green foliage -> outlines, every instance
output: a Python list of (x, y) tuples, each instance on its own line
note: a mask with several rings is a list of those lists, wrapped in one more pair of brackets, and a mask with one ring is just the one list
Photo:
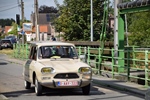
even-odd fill
[(144, 47), (149, 46), (150, 46), (150, 11), (148, 12), (143, 12), (132, 14), (130, 18), (132, 23), (129, 25), (129, 30), (130, 34), (129, 37), (129, 44), (131, 45), (146, 46)]
[(12, 22), (16, 22), (15, 21), (14, 19), (0, 19), (0, 25), (3, 27), (7, 26), (11, 26)]
[(42, 5), (41, 7), (40, 5), (39, 12), (40, 13), (57, 13), (59, 11), (57, 9), (51, 6), (52, 7), (45, 6), (47, 5)]
[(16, 23), (12, 23), (12, 31), (8, 32), (8, 34), (10, 34), (17, 35), (18, 33), (17, 28), (17, 24)]
[[(55, 21), (55, 27), (58, 32), (64, 32), (65, 34), (63, 36), (65, 40), (75, 41), (80, 40), (90, 40), (90, 0), (64, 0), (64, 5), (60, 7), (60, 16)], [(94, 38), (93, 36), (94, 41), (99, 40), (99, 34), (101, 31), (102, 24), (101, 24), (103, 17), (103, 5), (102, 7), (103, 1), (95, 0), (93, 0), (93, 22)]]
[(122, 2), (129, 2), (134, 0), (122, 0)]

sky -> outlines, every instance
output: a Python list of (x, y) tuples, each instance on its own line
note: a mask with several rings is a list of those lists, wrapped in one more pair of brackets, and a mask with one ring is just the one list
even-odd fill
[[(18, 5), (18, 1), (22, 1), (20, 0), (0, 0), (0, 19), (4, 19), (9, 18), (9, 19), (14, 18), (12, 19), (16, 20), (16, 14), (20, 14), (20, 19), (21, 17), (21, 7), (16, 6)], [(28, 20), (30, 20), (30, 16), (33, 11), (34, 13), (34, 0), (23, 0), (24, 4), (24, 17)], [(56, 7), (55, 2), (54, 4), (54, 0), (38, 0), (39, 7), (42, 5), (51, 6)], [(57, 0), (59, 4), (63, 4), (63, 0)]]

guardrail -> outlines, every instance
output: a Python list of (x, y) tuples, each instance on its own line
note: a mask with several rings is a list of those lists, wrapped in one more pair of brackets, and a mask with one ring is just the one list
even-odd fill
[[(145, 48), (144, 49), (133, 47), (126, 48), (125, 50), (118, 50), (118, 52), (124, 52), (125, 57), (124, 58), (116, 57), (114, 55), (115, 50), (113, 49), (104, 49), (104, 51), (109, 52), (109, 54), (101, 55), (102, 49), (100, 48), (86, 47), (81, 46), (77, 46), (77, 50), (79, 55), (84, 55), (86, 59), (82, 59), (84, 62), (89, 64), (92, 68), (94, 74), (101, 75), (108, 74), (113, 78), (123, 78), (123, 80), (128, 81), (142, 81), (142, 84), (146, 86), (146, 87), (149, 86), (150, 80), (150, 74), (149, 76), (150, 68), (150, 63), (149, 58), (150, 60), (150, 54), (149, 49)], [(27, 44), (17, 44), (15, 45), (14, 46), (14, 51), (13, 55), (15, 58), (24, 59), (22, 60), (28, 59), (29, 51), (29, 45)], [(118, 63), (119, 62), (120, 62), (123, 61), (125, 62), (123, 66)], [(121, 71), (118, 70), (122, 69), (121, 70)]]

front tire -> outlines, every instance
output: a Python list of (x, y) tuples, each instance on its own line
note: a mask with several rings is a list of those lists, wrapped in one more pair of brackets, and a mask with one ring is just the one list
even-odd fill
[(31, 87), (31, 83), (27, 81), (24, 81), (25, 89), (30, 89)]
[(82, 91), (84, 95), (89, 95), (90, 91), (90, 83), (89, 85), (82, 87)]
[(38, 81), (36, 77), (35, 78), (35, 92), (37, 96), (40, 96), (42, 93), (42, 87)]

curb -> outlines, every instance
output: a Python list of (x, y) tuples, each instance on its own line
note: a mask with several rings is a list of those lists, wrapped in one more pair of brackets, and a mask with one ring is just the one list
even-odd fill
[(0, 100), (10, 100), (8, 98), (1, 94), (0, 95)]
[(138, 94), (144, 96), (145, 96), (145, 93), (142, 92), (134, 89), (127, 88), (126, 86), (122, 86), (116, 85), (109, 83), (99, 81), (95, 79), (91, 79), (93, 80), (93, 83), (101, 85), (107, 87), (111, 87), (111, 88), (123, 91), (125, 91)]
[(11, 63), (20, 64), (18, 65), (23, 65), (25, 62), (26, 61), (20, 60), (15, 59), (15, 61), (12, 59), (8, 59), (7, 61)]

